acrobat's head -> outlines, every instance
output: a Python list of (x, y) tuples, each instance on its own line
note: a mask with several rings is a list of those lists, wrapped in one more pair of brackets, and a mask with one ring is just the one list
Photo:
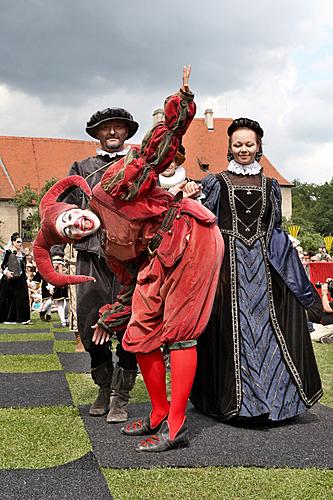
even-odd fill
[(87, 281), (93, 281), (94, 278), (82, 275), (72, 276), (57, 273), (54, 269), (50, 256), (50, 247), (56, 244), (72, 243), (89, 235), (97, 231), (100, 225), (99, 219), (94, 213), (89, 210), (83, 210), (75, 205), (57, 201), (60, 197), (64, 198), (73, 188), (81, 188), (85, 195), (90, 199), (92, 195), (91, 189), (86, 180), (79, 176), (69, 176), (55, 183), (44, 196), (41, 201), (39, 209), (41, 218), (41, 227), (33, 245), (33, 255), (40, 273), (46, 281), (56, 286), (63, 286), (67, 284), (74, 284)]

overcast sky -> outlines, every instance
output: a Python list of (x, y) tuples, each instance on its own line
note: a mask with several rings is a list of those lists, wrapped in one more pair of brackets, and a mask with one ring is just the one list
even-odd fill
[(229, 2), (222, 0), (120, 0), (0, 0), (1, 25), (0, 34), (0, 135), (89, 139), (84, 130), (85, 123), (96, 110), (116, 106), (126, 107), (141, 125), (133, 140), (139, 142), (150, 125), (152, 111), (163, 104), (164, 98), (178, 88), (181, 82), (181, 69), (184, 64), (192, 64), (191, 87), (195, 93), (198, 106), (197, 117), (203, 117), (205, 108), (212, 108), (216, 117), (233, 117), (246, 116), (258, 120), (264, 129), (264, 152), (281, 173), (290, 180), (297, 178), (304, 182), (322, 183), (333, 178), (333, 0), (233, 0)]

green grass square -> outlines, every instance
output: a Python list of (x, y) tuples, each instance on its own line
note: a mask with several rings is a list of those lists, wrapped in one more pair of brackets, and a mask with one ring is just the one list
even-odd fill
[(62, 367), (60, 363), (59, 359), (56, 354), (36, 354), (32, 355), (0, 355), (0, 372), (5, 373), (24, 373), (41, 372), (57, 370), (62, 370)]
[(22, 409), (0, 409), (0, 468), (40, 468), (49, 467), (65, 463), (79, 458), (91, 450), (91, 445), (82, 420), (77, 409), (72, 407), (46, 407), (44, 408)]

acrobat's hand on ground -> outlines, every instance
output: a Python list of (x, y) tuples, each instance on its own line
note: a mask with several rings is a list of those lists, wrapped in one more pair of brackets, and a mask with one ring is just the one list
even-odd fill
[(185, 92), (191, 92), (189, 86), (189, 82), (191, 71), (191, 65), (189, 65), (183, 67), (183, 81), (182, 90)]
[(191, 198), (197, 198), (201, 193), (201, 186), (199, 186), (196, 182), (192, 181), (190, 181), (186, 183), (186, 184), (183, 188), (184, 197)]
[(97, 345), (102, 345), (107, 342), (110, 338), (111, 336), (107, 331), (103, 329), (96, 323), (96, 324), (91, 327), (91, 328), (95, 330), (93, 334), (92, 341)]

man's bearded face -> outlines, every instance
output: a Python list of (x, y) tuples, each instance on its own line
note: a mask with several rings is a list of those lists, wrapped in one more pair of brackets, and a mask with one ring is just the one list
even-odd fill
[(109, 152), (115, 152), (123, 150), (124, 143), (128, 135), (128, 128), (125, 121), (121, 120), (114, 119), (103, 122), (97, 129), (96, 135), (101, 144), (102, 150)]

